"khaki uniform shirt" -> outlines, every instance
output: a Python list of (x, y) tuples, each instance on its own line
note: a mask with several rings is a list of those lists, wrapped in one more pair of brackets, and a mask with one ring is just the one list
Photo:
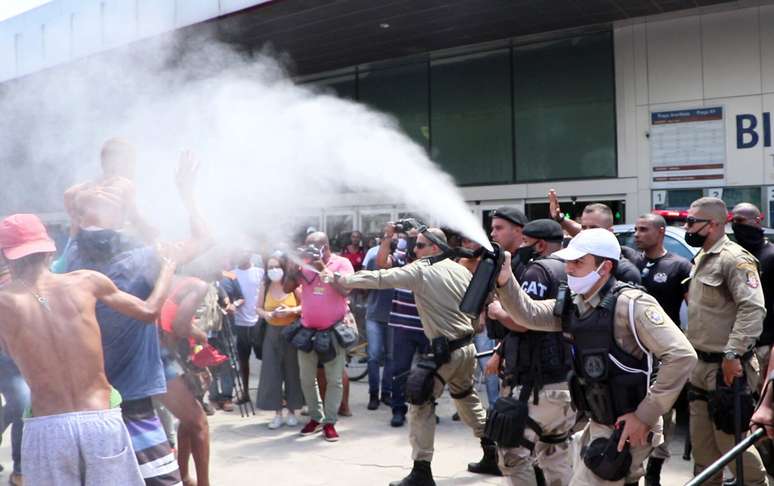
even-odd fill
[[(614, 339), (622, 350), (638, 358), (642, 358), (643, 353), (637, 342), (629, 318), (629, 302), (634, 299), (634, 327), (640, 343), (661, 362), (655, 383), (650, 386), (648, 393), (634, 413), (640, 420), (651, 426), (655, 425), (660, 417), (672, 407), (697, 361), (696, 353), (686, 338), (653, 297), (639, 290), (627, 289), (620, 294), (616, 304), (614, 324)], [(520, 287), (514, 277), (504, 287), (498, 288), (498, 295), (505, 310), (521, 325), (529, 329), (540, 331), (562, 331), (561, 319), (553, 314), (555, 299), (539, 301), (532, 300)], [(579, 295), (574, 295), (574, 302), (581, 316), (586, 315), (602, 302), (601, 296), (597, 293), (586, 301)]]
[(695, 257), (688, 294), (688, 324), (686, 336), (697, 350), (708, 352), (719, 352), (732, 351), (742, 355), (753, 348), (762, 331), (762, 325), (766, 312), (761, 284), (759, 279), (756, 259), (740, 246), (725, 236), (707, 251), (702, 250)]
[(443, 335), (452, 341), (474, 333), (473, 320), (459, 310), (460, 303), (467, 289), (472, 276), (471, 272), (461, 265), (449, 259), (445, 259), (432, 265), (424, 258), (402, 267), (371, 271), (359, 271), (354, 274), (340, 277), (338, 283), (345, 288), (379, 289), (390, 288), (404, 288), (413, 291), (418, 311), (425, 334), (431, 339)]

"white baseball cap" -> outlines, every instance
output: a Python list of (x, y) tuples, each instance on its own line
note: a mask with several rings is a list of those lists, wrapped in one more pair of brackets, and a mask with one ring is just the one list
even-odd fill
[(577, 260), (588, 254), (619, 261), (621, 253), (620, 245), (614, 234), (610, 230), (599, 228), (594, 228), (581, 231), (572, 239), (567, 247), (552, 254), (556, 257), (566, 261), (570, 261)]

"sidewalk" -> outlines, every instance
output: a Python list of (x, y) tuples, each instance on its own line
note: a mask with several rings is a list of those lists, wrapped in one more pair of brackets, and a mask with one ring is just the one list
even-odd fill
[[(292, 429), (285, 426), (273, 431), (266, 428), (274, 414), (270, 411), (256, 411), (256, 416), (241, 418), (237, 409), (231, 413), (218, 412), (209, 418), (212, 437), (212, 484), (229, 486), (263, 484), (283, 484), (291, 486), (322, 485), (384, 486), (405, 476), (411, 467), (408, 427), (396, 428), (389, 427), (390, 411), (383, 405), (376, 411), (367, 411), (367, 384), (362, 381), (351, 384), (351, 406), (354, 416), (341, 419), (337, 425), (342, 440), (336, 443), (328, 443), (319, 435), (301, 438), (297, 433), (309, 417), (299, 417), (302, 425)], [(467, 463), (481, 458), (479, 442), (464, 424), (450, 420), (455, 408), (446, 392), (439, 402), (438, 414), (441, 419), (436, 432), (436, 450), (432, 467), (438, 486), (503, 484), (501, 479), (470, 474), (466, 469)], [(662, 484), (671, 486), (682, 485), (691, 478), (691, 463), (681, 460), (684, 431), (678, 431), (678, 436), (672, 446), (673, 457), (665, 466)], [(6, 468), (0, 475), (0, 484), (7, 482), (10, 468), (10, 429), (4, 435), (0, 453), (0, 463)], [(258, 363), (254, 362), (251, 385), (257, 384)]]

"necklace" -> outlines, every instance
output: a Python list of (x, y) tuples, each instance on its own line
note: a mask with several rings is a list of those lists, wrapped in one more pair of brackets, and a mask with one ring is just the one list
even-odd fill
[(22, 284), (37, 300), (42, 307), (49, 311), (50, 311), (49, 299), (37, 293), (33, 288), (33, 287), (28, 284), (22, 279), (18, 279)]

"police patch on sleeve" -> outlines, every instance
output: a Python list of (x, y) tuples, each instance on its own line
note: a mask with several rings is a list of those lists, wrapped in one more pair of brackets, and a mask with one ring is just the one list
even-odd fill
[(757, 272), (749, 271), (747, 273), (746, 285), (749, 287), (754, 289), (758, 288), (760, 284)]
[(659, 310), (654, 307), (648, 307), (644, 312), (645, 316), (654, 324), (659, 325), (664, 323), (664, 316)]

